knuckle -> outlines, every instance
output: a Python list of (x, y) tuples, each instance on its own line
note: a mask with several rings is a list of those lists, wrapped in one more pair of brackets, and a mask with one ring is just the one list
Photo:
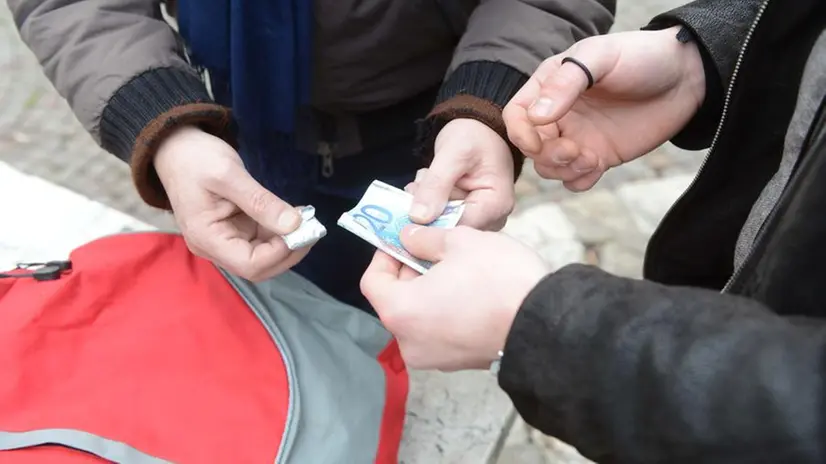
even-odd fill
[[(267, 190), (260, 188), (252, 192), (248, 200), (250, 212), (254, 215), (261, 215), (273, 209), (280, 209), (278, 204), (274, 201), (273, 197)], [(277, 214), (278, 211), (271, 211)]]
[(175, 214), (175, 221), (188, 246), (190, 246), (192, 231), (193, 229), (191, 225), (190, 221), (180, 215)]
[(250, 265), (244, 270), (246, 279), (252, 282), (260, 282), (266, 278), (265, 271), (260, 265)]
[[(558, 54), (549, 57), (542, 61), (540, 65), (541, 67), (545, 67), (557, 65), (561, 60), (563, 58)], [(576, 45), (575, 43), (573, 46), (569, 48), (569, 50), (573, 50), (573, 49)]]
[(254, 281), (256, 273), (251, 269), (247, 266), (245, 266), (235, 263), (229, 263), (226, 265), (236, 269), (236, 274), (248, 280)]
[(359, 287), (361, 292), (368, 300), (372, 301), (373, 297), (373, 291), (369, 274), (363, 274), (359, 282)]
[(506, 130), (509, 131), (511, 125), (515, 123), (517, 119), (514, 113), (519, 110), (513, 102), (509, 102), (502, 110), (502, 117), (506, 127)]
[(233, 257), (227, 256), (224, 253), (224, 256), (213, 256), (212, 261), (232, 274), (250, 281), (252, 276), (249, 268), (243, 260)]
[(507, 217), (503, 217), (497, 221), (492, 224), (491, 223), (490, 230), (492, 231), (497, 232), (502, 230), (507, 224)]
[(510, 126), (506, 129), (508, 138), (512, 144), (516, 146), (525, 156), (530, 156), (530, 152), (528, 144), (525, 139), (523, 135), (521, 134), (521, 130), (513, 126)]
[(237, 177), (239, 166), (234, 162), (232, 160), (225, 157), (219, 157), (212, 165), (209, 174), (210, 181), (216, 184), (222, 184), (233, 181)]
[(184, 240), (188, 250), (193, 254), (200, 257), (206, 257), (204, 252), (203, 251), (199, 246), (195, 244), (184, 235)]
[(549, 166), (545, 164), (535, 163), (534, 168), (535, 172), (541, 177), (545, 179), (552, 180), (557, 180), (558, 178), (557, 169), (553, 166)]
[(383, 324), (390, 330), (397, 333), (401, 330), (411, 326), (410, 314), (415, 314), (409, 309), (409, 305), (403, 301), (395, 300), (381, 306), (380, 316)]
[(513, 213), (515, 206), (515, 195), (511, 194), (503, 200), (501, 208), (501, 217), (505, 218)]
[(207, 247), (204, 246), (202, 234), (199, 234), (196, 227), (193, 227), (189, 221), (180, 221), (179, 226), (182, 235), (188, 249), (194, 254), (201, 257), (207, 257)]
[(392, 332), (395, 332), (397, 328), (402, 328), (404, 327), (399, 316), (399, 312), (394, 307), (389, 310), (385, 309), (385, 310), (381, 312), (381, 318), (382, 323), (386, 328)]
[(441, 172), (433, 170), (430, 170), (420, 183), (422, 191), (427, 195), (442, 195), (446, 196), (449, 194), (449, 190), (453, 188), (453, 183), (448, 176)]
[(400, 346), (399, 348), (406, 365), (410, 368), (418, 370), (427, 368), (426, 361), (421, 349), (414, 348), (407, 344), (404, 346)]
[(561, 70), (543, 83), (543, 88), (546, 92), (551, 91), (562, 90), (572, 88), (570, 87), (579, 85), (579, 78), (569, 70), (563, 70), (566, 68), (561, 68)]
[(522, 128), (527, 120), (527, 109), (513, 102), (506, 105), (502, 112), (502, 115), (506, 131), (509, 137)]
[(444, 152), (457, 159), (464, 160), (476, 151), (476, 139), (469, 137), (463, 137), (461, 138), (457, 138), (451, 141), (451, 145), (450, 150), (445, 150)]
[(240, 277), (245, 278), (247, 277), (243, 269), (232, 262), (227, 262), (215, 259), (213, 262), (224, 269), (231, 274)]

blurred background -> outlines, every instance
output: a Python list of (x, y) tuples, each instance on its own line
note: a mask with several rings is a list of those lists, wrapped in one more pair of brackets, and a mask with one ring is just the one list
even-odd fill
[[(528, 163), (517, 185), (519, 204), (505, 231), (528, 243), (556, 267), (571, 262), (589, 262), (621, 275), (639, 278), (646, 243), (657, 222), (688, 184), (703, 160), (703, 153), (681, 151), (668, 144), (643, 158), (611, 171), (590, 192), (575, 194), (565, 191), (559, 182), (541, 180)], [(156, 227), (169, 228), (175, 226), (169, 215), (143, 205), (134, 190), (127, 166), (99, 148), (77, 122), (67, 105), (52, 88), (29, 51), (20, 41), (4, 3), (0, 8), (0, 161), (15, 169), (69, 189)], [(517, 420), (499, 462), (503, 464), (544, 464), (583, 461), (572, 449), (554, 439), (541, 436)], [(640, 28), (654, 15), (683, 4), (677, 0), (619, 0), (615, 32)], [(15, 226), (2, 223), (3, 228)]]

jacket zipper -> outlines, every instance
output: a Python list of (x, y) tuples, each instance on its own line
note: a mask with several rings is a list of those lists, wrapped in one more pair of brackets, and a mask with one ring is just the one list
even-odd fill
[[(771, 0), (764, 0), (760, 6), (754, 20), (749, 29), (739, 53), (724, 99), (723, 107), (720, 120), (708, 151), (693, 180), (685, 190), (668, 210), (661, 221), (654, 234), (656, 234), (669, 217), (674, 209), (674, 205), (678, 204), (696, 184), (713, 152), (717, 145), (728, 116), (732, 97), (735, 86), (745, 54), (751, 41), (753, 34), (757, 27), (770, 1)], [(738, 276), (743, 263), (736, 269), (720, 293), (726, 292), (734, 279)]]
[(329, 143), (325, 142), (320, 142), (318, 146), (318, 153), (322, 159), (322, 165), (321, 170), (323, 178), (329, 178), (333, 176), (334, 172), (334, 162), (333, 147)]
[[(732, 79), (732, 84), (729, 89), (724, 106), (724, 115), (727, 110), (735, 77), (738, 73), (747, 47), (757, 26), (765, 11), (770, 0), (766, 0), (761, 4), (756, 17), (750, 28), (745, 40), (741, 53), (737, 61)], [(727, 293), (733, 283), (740, 275), (745, 264), (751, 257), (756, 244), (756, 237), (754, 242), (750, 248), (745, 258), (741, 261), (739, 266), (735, 269), (723, 288), (720, 293)], [(720, 132), (718, 127), (718, 131), (715, 137), (715, 143)], [(713, 142), (712, 147), (715, 146)]]

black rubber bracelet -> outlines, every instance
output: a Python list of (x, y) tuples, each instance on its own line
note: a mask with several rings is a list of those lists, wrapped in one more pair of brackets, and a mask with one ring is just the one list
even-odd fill
[(593, 76), (587, 66), (578, 60), (572, 57), (568, 56), (568, 57), (563, 58), (561, 64), (565, 64), (565, 63), (569, 62), (576, 65), (583, 71), (586, 76), (588, 80), (588, 85), (586, 90), (591, 88), (595, 84)]

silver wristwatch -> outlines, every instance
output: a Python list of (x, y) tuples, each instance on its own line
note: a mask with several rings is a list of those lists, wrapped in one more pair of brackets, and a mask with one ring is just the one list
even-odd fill
[(504, 354), (502, 350), (501, 350), (497, 352), (497, 357), (491, 364), (489, 370), (492, 375), (497, 376), (499, 372), (501, 364), (501, 360)]

